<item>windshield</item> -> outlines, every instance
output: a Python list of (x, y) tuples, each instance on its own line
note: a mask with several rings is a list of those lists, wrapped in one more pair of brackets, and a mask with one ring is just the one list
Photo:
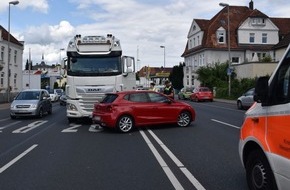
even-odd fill
[(14, 99), (19, 100), (38, 100), (39, 98), (39, 96), (40, 92), (38, 91), (27, 91), (23, 92), (20, 92), (16, 98)]
[(100, 76), (117, 75), (121, 73), (122, 71), (121, 62), (121, 58), (120, 56), (114, 57), (93, 57), (89, 56), (91, 57), (69, 57), (68, 62), (68, 74), (75, 76)]

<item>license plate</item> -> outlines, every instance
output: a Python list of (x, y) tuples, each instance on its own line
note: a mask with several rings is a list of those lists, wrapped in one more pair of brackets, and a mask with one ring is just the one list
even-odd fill
[(101, 117), (100, 119), (100, 116), (95, 116), (94, 119), (96, 121), (100, 121)]

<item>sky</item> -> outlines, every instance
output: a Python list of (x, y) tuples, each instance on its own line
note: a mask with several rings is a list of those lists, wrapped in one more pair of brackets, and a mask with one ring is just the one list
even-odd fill
[[(105, 35), (109, 33), (120, 39), (123, 51), (123, 55), (132, 56), (139, 60), (137, 64), (138, 69), (144, 66), (156, 67), (160, 67), (164, 65), (164, 49), (165, 51), (165, 67), (172, 67), (184, 61), (181, 56), (185, 48), (187, 40), (187, 35), (193, 19), (210, 19), (220, 11), (223, 7), (218, 4), (222, 2), (234, 6), (249, 6), (250, 0), (204, 0), (202, 1), (192, 0), (85, 0), (19, 0), (19, 5), (10, 5), (10, 33), (20, 41), (24, 41), (23, 64), (23, 69), (30, 52), (33, 64), (40, 63), (44, 54), (44, 61), (49, 65), (58, 64), (61, 58), (66, 57), (66, 52), (60, 49), (66, 49), (69, 40), (77, 34), (86, 35)], [(264, 13), (270, 17), (285, 17), (290, 18), (290, 0), (253, 0), (254, 4), (254, 8)], [(10, 0), (0, 0), (0, 23), (4, 28), (8, 30), (8, 13)], [(165, 45), (165, 49), (159, 47)]]

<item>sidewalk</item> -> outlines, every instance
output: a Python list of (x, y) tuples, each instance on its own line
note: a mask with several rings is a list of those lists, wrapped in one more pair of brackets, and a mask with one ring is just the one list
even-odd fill
[(9, 108), (11, 103), (0, 103), (0, 110), (7, 109)]
[(222, 99), (214, 98), (214, 101), (219, 102), (228, 103), (232, 104), (236, 104), (238, 102), (235, 100)]

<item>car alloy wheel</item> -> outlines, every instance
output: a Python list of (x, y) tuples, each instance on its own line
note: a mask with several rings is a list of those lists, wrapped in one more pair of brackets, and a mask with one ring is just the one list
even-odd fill
[(124, 115), (120, 117), (117, 123), (117, 126), (118, 130), (124, 133), (128, 132), (132, 130), (134, 123), (133, 125), (133, 121), (132, 117), (131, 117), (127, 115)]
[(259, 150), (255, 150), (250, 153), (247, 159), (246, 166), (246, 173), (248, 185), (250, 189), (261, 190), (277, 190), (277, 186), (275, 181), (274, 176), (266, 157), (263, 153), (263, 152)]
[(189, 112), (185, 111), (184, 111), (179, 114), (177, 122), (178, 126), (185, 127), (189, 126), (191, 121), (191, 116)]

